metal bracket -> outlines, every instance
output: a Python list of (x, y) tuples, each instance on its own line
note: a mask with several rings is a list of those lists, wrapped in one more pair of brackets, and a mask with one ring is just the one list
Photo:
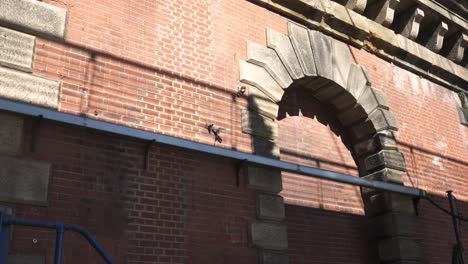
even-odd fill
[(149, 141), (146, 146), (145, 150), (144, 165), (144, 170), (147, 170), (148, 169), (149, 159), (149, 153), (151, 146), (157, 141), (153, 139), (154, 140)]
[(43, 119), (43, 115), (40, 115), (36, 117), (32, 126), (32, 134), (30, 146), (30, 150), (31, 152), (35, 152), (37, 144), (37, 140), (40, 127), (41, 123)]
[(248, 160), (247, 159), (243, 159), (245, 160), (242, 160), (236, 163), (236, 186), (239, 187), (240, 185), (240, 173), (243, 167), (244, 168), (246, 164), (247, 162), (248, 164)]
[(413, 197), (413, 204), (416, 216), (419, 216), (419, 207), (418, 207), (419, 205), (420, 199), (421, 201), (420, 197)]

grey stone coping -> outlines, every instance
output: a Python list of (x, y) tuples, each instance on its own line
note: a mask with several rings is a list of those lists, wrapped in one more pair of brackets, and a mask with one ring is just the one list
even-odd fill
[[(337, 3), (327, 0), (315, 0), (311, 1), (301, 0), (294, 0), (295, 4), (302, 4), (302, 8), (299, 12), (297, 7), (293, 10), (272, 1), (250, 0), (259, 3), (281, 13), (294, 17), (296, 21), (301, 23), (308, 27), (313, 28), (326, 33), (339, 39), (365, 49), (386, 60), (391, 61), (407, 69), (423, 76), (439, 84), (455, 90), (462, 90), (468, 88), (468, 69), (436, 53), (414, 41), (395, 33), (394, 31), (363, 16)], [(323, 15), (322, 22), (316, 18), (310, 18), (309, 14), (312, 10)], [(467, 29), (466, 21), (454, 19), (457, 21)], [(418, 0), (428, 4), (429, 0)], [(326, 19), (331, 16), (334, 19)], [(337, 25), (336, 21), (341, 21)]]
[(40, 1), (32, 0), (2, 0), (0, 3), (0, 25), (35, 35), (56, 40), (64, 40), (65, 38), (67, 15), (67, 10)]

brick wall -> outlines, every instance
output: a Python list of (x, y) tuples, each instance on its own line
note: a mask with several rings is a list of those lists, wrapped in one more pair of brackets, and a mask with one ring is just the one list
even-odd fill
[[(35, 75), (61, 81), (60, 111), (76, 114), (214, 145), (214, 138), (206, 132), (206, 123), (225, 128), (220, 146), (247, 152), (252, 152), (250, 135), (242, 134), (240, 126), (240, 110), (247, 107), (246, 97), (234, 97), (240, 84), (238, 60), (245, 59), (246, 41), (264, 44), (266, 27), (286, 33), (286, 19), (247, 1), (100, 1), (51, 0), (46, 2), (69, 10), (66, 43), (37, 39), (33, 71)], [(50, 161), (52, 165), (48, 207), (14, 204), (16, 216), (81, 224), (95, 234), (112, 256), (122, 263), (256, 263), (256, 251), (247, 245), (247, 222), (255, 218), (255, 203), (254, 192), (236, 184), (234, 164), (230, 161), (158, 145), (151, 146), (149, 171), (142, 170), (146, 143), (49, 122), (44, 123), (40, 129), (36, 153), (30, 152), (28, 146), (31, 136), (31, 120), (27, 120), (22, 157)], [(369, 69), (374, 88), (384, 91), (389, 98), (391, 110), (397, 115), (400, 129), (396, 134), (400, 150), (405, 154), (408, 170), (405, 185), (422, 188), (439, 197), (438, 201), (445, 204), (444, 191), (451, 188), (466, 209), (466, 173), (468, 169), (468, 129), (459, 124), (457, 112), (458, 99), (454, 93), (364, 51), (352, 48), (354, 60)], [(283, 173), (283, 195), (286, 202), (290, 263), (375, 263), (373, 245), (366, 240), (367, 228), (359, 188)], [(350, 174), (357, 175), (353, 158), (329, 124), (333, 119), (311, 102), (309, 108), (296, 113), (285, 111), (279, 123), (281, 159)], [(422, 201), (420, 207), (419, 228), (415, 231), (423, 243), (424, 263), (448, 263), (453, 237), (449, 218)], [(14, 228), (13, 254), (45, 255), (48, 264), (52, 261), (54, 233), (21, 228)], [(66, 235), (64, 263), (92, 263), (96, 256), (78, 236)]]

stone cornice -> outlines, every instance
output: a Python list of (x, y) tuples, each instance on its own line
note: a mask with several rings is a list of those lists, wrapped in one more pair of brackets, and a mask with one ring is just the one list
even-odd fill
[[(428, 79), (453, 90), (460, 91), (468, 91), (468, 69), (463, 66), (468, 58), (463, 58), (463, 52), (466, 45), (466, 27), (454, 33), (454, 22), (450, 21), (449, 29), (442, 19), (439, 26), (432, 28), (433, 32), (429, 36), (422, 40), (418, 38), (419, 16), (423, 15), (415, 6), (411, 9), (414, 13), (409, 12), (404, 16), (399, 17), (402, 21), (397, 21), (401, 26), (400, 34), (396, 33), (397, 29), (389, 28), (383, 25), (384, 17), (380, 24), (340, 4), (327, 0), (249, 0), (281, 14), (303, 25), (323, 32), (336, 38), (373, 53), (380, 57), (392, 62)], [(447, 30), (451, 31), (450, 40), (443, 39)], [(416, 0), (428, 4), (436, 5), (430, 0)], [(463, 19), (458, 18), (458, 23), (467, 23)], [(392, 0), (379, 0), (383, 2)]]

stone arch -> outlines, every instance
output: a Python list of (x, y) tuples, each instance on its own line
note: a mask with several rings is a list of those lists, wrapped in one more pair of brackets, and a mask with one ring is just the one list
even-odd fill
[[(279, 105), (287, 88), (293, 86), (300, 86), (313, 92), (313, 97), (322, 103), (333, 107), (338, 121), (343, 127), (348, 139), (345, 144), (351, 152), (356, 162), (360, 176), (369, 179), (403, 184), (402, 177), (406, 170), (404, 155), (399, 151), (394, 133), (398, 128), (395, 116), (389, 109), (388, 100), (383, 91), (373, 88), (367, 69), (354, 63), (348, 46), (317, 31), (310, 30), (289, 22), (287, 35), (267, 29), (267, 47), (251, 42), (247, 42), (247, 61), (240, 61), (240, 81), (249, 86), (249, 110), (242, 111), (242, 129), (253, 136), (253, 147), (256, 154), (279, 159), (279, 149), (277, 143), (277, 122)], [(414, 214), (411, 198), (367, 189), (362, 189), (361, 193), (364, 201), (366, 214), (374, 231), (371, 239), (377, 242), (380, 261), (387, 263), (398, 263), (420, 260), (419, 246), (412, 238), (412, 226)], [(281, 223), (284, 218), (284, 205), (281, 197), (276, 194), (281, 191), (281, 173), (273, 170), (248, 167), (247, 185), (257, 190), (257, 220), (250, 224), (249, 230), (252, 244), (260, 249), (260, 263), (287, 263), (287, 256), (284, 252), (287, 248), (286, 229)]]

